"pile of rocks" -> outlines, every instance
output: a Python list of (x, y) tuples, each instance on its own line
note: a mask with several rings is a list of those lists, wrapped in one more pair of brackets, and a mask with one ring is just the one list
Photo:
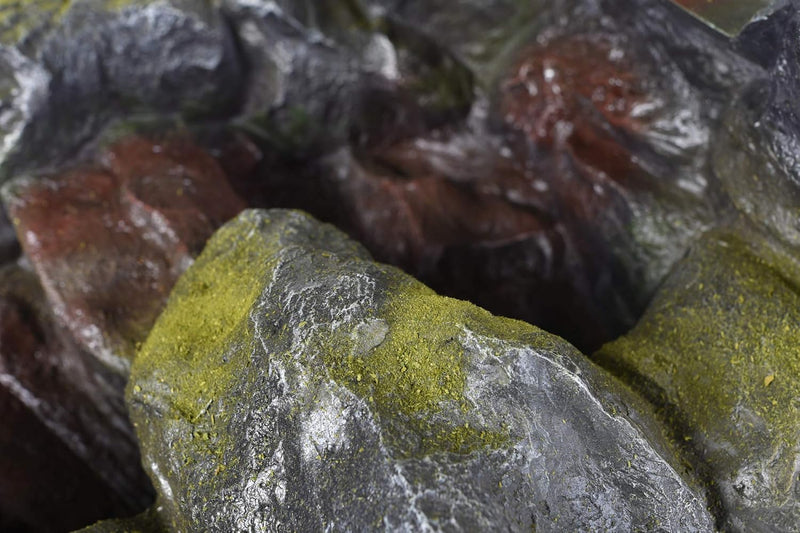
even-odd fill
[(65, 531), (109, 517), (86, 531), (233, 531), (351, 529), (463, 530), (792, 531), (800, 521), (800, 171), (797, 160), (800, 14), (791, 3), (777, 2), (733, 40), (725, 39), (666, 2), (654, 0), (458, 1), (161, 1), (58, 0), (0, 5), (0, 164), (4, 211), (0, 242), (0, 530)]

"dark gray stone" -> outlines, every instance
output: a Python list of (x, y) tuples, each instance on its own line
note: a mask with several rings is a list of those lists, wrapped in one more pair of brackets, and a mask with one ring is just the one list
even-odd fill
[(0, 21), (0, 74), (0, 92), (5, 95), (0, 115), (0, 180), (11, 175), (57, 165), (75, 157), (78, 152), (90, 145), (113, 119), (138, 114), (175, 114), (190, 118), (221, 116), (237, 102), (242, 88), (242, 71), (228, 27), (214, 8), (205, 2), (159, 1), (126, 5), (98, 0), (82, 0), (47, 11), (34, 5), (16, 8), (20, 13), (30, 10), (20, 22), (12, 16)]
[(797, 107), (797, 99), (800, 94), (800, 11), (793, 5), (776, 12), (768, 21), (770, 26), (781, 29), (779, 46), (766, 54), (774, 57), (768, 75), (748, 86), (744, 94), (731, 105), (726, 115), (725, 122), (714, 142), (714, 169), (735, 206), (755, 224), (774, 239), (795, 250), (800, 248), (800, 220), (797, 215), (800, 208), (800, 114)]
[(253, 2), (229, 0), (222, 6), (239, 38), (244, 60), (249, 68), (247, 89), (240, 117), (235, 122), (263, 145), (287, 155), (301, 156), (316, 155), (343, 145), (352, 139), (362, 143), (379, 134), (398, 136), (398, 132), (419, 131), (424, 126), (463, 116), (468, 111), (473, 99), (472, 75), (462, 63), (415, 28), (396, 23), (382, 10), (376, 10), (360, 1), (282, 2)]

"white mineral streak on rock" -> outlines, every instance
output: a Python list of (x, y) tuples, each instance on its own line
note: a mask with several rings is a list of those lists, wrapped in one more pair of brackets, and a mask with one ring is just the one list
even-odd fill
[(0, 142), (0, 167), (9, 153), (14, 149), (31, 117), (34, 116), (47, 98), (50, 75), (41, 65), (30, 60), (24, 56), (15, 48), (0, 45), (0, 72), (4, 81), (0, 83), (4, 84), (11, 82), (11, 87), (0, 86), (0, 134), (3, 138)]
[(305, 413), (300, 424), (301, 430), (299, 438), (303, 452), (303, 460), (307, 462), (323, 461), (329, 452), (336, 452), (347, 445), (348, 441), (346, 432), (347, 414), (348, 409), (337, 396), (324, 389), (314, 398), (316, 404), (314, 409), (309, 412)]

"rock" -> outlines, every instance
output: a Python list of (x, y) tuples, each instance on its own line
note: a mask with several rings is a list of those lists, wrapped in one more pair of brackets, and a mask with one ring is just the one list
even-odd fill
[(103, 518), (128, 515), (140, 511), (152, 502), (152, 489), (140, 463), (138, 448), (123, 400), (124, 380), (104, 367), (72, 340), (68, 332), (59, 327), (45, 302), (42, 290), (32, 272), (13, 264), (0, 268), (0, 528), (4, 531), (67, 531)]
[(793, 3), (774, 14), (768, 21), (769, 27), (781, 29), (779, 47), (772, 53), (762, 53), (763, 57), (772, 57), (773, 65), (765, 77), (751, 84), (743, 95), (728, 110), (724, 124), (714, 144), (714, 169), (735, 206), (774, 239), (796, 250), (800, 248), (800, 227), (797, 222), (797, 214), (800, 207), (800, 161), (797, 154), (800, 149), (800, 115), (795, 104), (800, 88), (800, 52), (797, 47), (800, 37), (800, 13)]
[(159, 490), (159, 521), (171, 530), (388, 529), (619, 530), (711, 531), (714, 523), (699, 492), (680, 476), (644, 405), (561, 339), (521, 322), (495, 317), (471, 304), (442, 297), (395, 268), (372, 262), (365, 250), (338, 231), (297, 211), (247, 211), (218, 231), (190, 269), (182, 276), (134, 364), (127, 390), (129, 407), (144, 450), (144, 462)]
[(800, 294), (791, 261), (774, 253), (766, 254), (767, 245), (755, 250), (748, 242), (764, 242), (755, 232), (717, 230), (703, 237), (667, 279), (635, 330), (600, 350), (601, 363), (626, 379), (659, 408), (663, 421), (693, 456), (695, 470), (705, 478), (726, 529), (734, 531), (793, 531), (800, 522), (800, 481), (798, 477), (800, 418), (800, 330)]
[(51, 168), (74, 158), (78, 151), (90, 146), (113, 119), (142, 113), (177, 114), (188, 118), (217, 117), (230, 110), (240, 96), (242, 71), (228, 27), (210, 3), (173, 1), (123, 2), (100, 0), (80, 0), (71, 2), (40, 2), (22, 7), (19, 2), (4, 3), (0, 17), (0, 94), (9, 96), (0, 112), (0, 179), (46, 167)]
[(341, 146), (352, 138), (364, 143), (379, 133), (395, 137), (462, 116), (468, 111), (473, 99), (473, 77), (460, 61), (411, 27), (384, 19), (379, 11), (370, 10), (359, 1), (281, 2), (256, 3), (239, 0), (223, 1), (223, 9), (240, 38), (243, 55), (251, 70), (240, 116), (234, 121), (263, 146), (296, 157), (314, 156)]
[(138, 137), (115, 144), (105, 155), (102, 165), (79, 168), (56, 175), (14, 180), (5, 190), (5, 200), (20, 236), (25, 253), (30, 258), (58, 318), (84, 347), (113, 369), (125, 375), (137, 344), (143, 341), (163, 306), (174, 282), (200, 251), (214, 230), (242, 209), (244, 204), (231, 190), (223, 173), (210, 156), (187, 142), (178, 140), (155, 144)]
[[(346, 87), (325, 80), (341, 68), (334, 60), (321, 63), (331, 70), (309, 82), (285, 82), (287, 98), (310, 99), (304, 90), (325, 84), (315, 106), (327, 100), (341, 115), (312, 111), (310, 123), (325, 130), (299, 137), (317, 139), (314, 151), (265, 147), (266, 162), (253, 180), (264, 192), (247, 197), (268, 199), (252, 205), (301, 208), (338, 225), (363, 242), (378, 259), (400, 265), (443, 294), (469, 299), (492, 311), (534, 323), (567, 338), (588, 353), (631, 328), (672, 266), (683, 256), (692, 241), (726, 215), (727, 201), (709, 163), (709, 143), (722, 111), (744, 85), (763, 74), (761, 67), (735, 53), (730, 44), (678, 8), (650, 0), (602, 1), (527, 3), (494, 1), (488, 4), (463, 0), (455, 7), (436, 2), (353, 2), (337, 16), (321, 16), (332, 8), (325, 2), (313, 7), (287, 2), (260, 12), (250, 5), (237, 11), (239, 34), (255, 36), (250, 54), (276, 54), (283, 35), (274, 24), (292, 21), (307, 34), (325, 38), (330, 50), (358, 65), (353, 78), (339, 75)], [(460, 92), (449, 86), (450, 113), (437, 114), (407, 87), (423, 64), (433, 73), (447, 72), (441, 65), (470, 66), (472, 81)], [(382, 65), (397, 65), (397, 80), (380, 68), (367, 69), (352, 43), (384, 34), (391, 45)], [(283, 97), (249, 107), (253, 114), (285, 126), (291, 124), (277, 109), (287, 109)], [(284, 70), (287, 81), (310, 71), (300, 54)], [(436, 54), (404, 52), (403, 41), (417, 44), (409, 50), (440, 50)], [(273, 134), (251, 128), (260, 118), (245, 123), (262, 140)], [(430, 58), (415, 63), (403, 57)]]
[(763, 12), (746, 26), (734, 42), (735, 49), (741, 54), (764, 67), (769, 68), (773, 67), (779, 55), (785, 39), (792, 39), (787, 33), (791, 28), (784, 22), (791, 17), (795, 9), (792, 5), (791, 0), (778, 0), (771, 2), (771, 7)]
[(398, 264), (445, 294), (469, 299), (493, 311), (529, 321), (565, 337), (585, 351), (592, 351), (631, 328), (661, 281), (695, 237), (716, 223), (721, 194), (709, 168), (707, 143), (715, 120), (704, 106), (709, 88), (695, 87), (678, 65), (659, 60), (659, 51), (640, 51), (632, 34), (613, 24), (597, 25), (578, 18), (565, 27), (553, 27), (528, 45), (518, 44), (513, 61), (496, 83), (490, 102), (477, 103), (466, 123), (453, 123), (408, 137), (348, 147), (320, 160), (319, 187), (344, 214), (332, 218), (303, 193), (295, 202), (330, 220), (338, 220), (381, 260)]

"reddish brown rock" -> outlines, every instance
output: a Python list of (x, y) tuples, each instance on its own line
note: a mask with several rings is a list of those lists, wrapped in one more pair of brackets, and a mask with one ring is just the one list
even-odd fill
[[(592, 224), (599, 207), (577, 196), (586, 192), (577, 187), (560, 190), (547, 180), (555, 171), (548, 161), (537, 162), (527, 169), (510, 147), (496, 138), (465, 134), (437, 139), (416, 139), (396, 145), (364, 161), (343, 151), (327, 161), (345, 177), (336, 182), (344, 211), (348, 214), (345, 225), (381, 259), (401, 266), (450, 296), (467, 299), (507, 316), (520, 317), (567, 337), (581, 347), (597, 346), (614, 334), (619, 315), (628, 312), (612, 306), (624, 300), (625, 280), (612, 279), (613, 256), (602, 247), (603, 235)], [(601, 305), (596, 292), (617, 296)]]
[(222, 170), (208, 153), (183, 141), (156, 143), (134, 138), (113, 146), (98, 166), (79, 168), (59, 175), (18, 180), (7, 189), (6, 200), (26, 254), (31, 260), (57, 316), (83, 346), (117, 371), (125, 373), (137, 343), (144, 339), (176, 279), (190, 263), (216, 228), (240, 211), (244, 205), (231, 189)]
[(144, 508), (152, 499), (152, 489), (140, 465), (139, 453), (122, 397), (123, 378), (107, 369), (73, 341), (69, 333), (57, 325), (46, 304), (43, 292), (34, 274), (16, 265), (9, 265), (0, 270), (0, 531), (67, 531), (106, 517), (132, 514)]
[(627, 140), (646, 131), (648, 124), (643, 110), (652, 110), (663, 106), (656, 96), (647, 94), (647, 87), (634, 71), (630, 54), (609, 38), (601, 35), (586, 35), (554, 39), (551, 43), (524, 51), (511, 76), (501, 84), (499, 109), (506, 123), (527, 136), (536, 144), (553, 150), (559, 155), (566, 152), (581, 164), (574, 170), (592, 181), (613, 180), (626, 186), (635, 186), (636, 167), (634, 148)]

